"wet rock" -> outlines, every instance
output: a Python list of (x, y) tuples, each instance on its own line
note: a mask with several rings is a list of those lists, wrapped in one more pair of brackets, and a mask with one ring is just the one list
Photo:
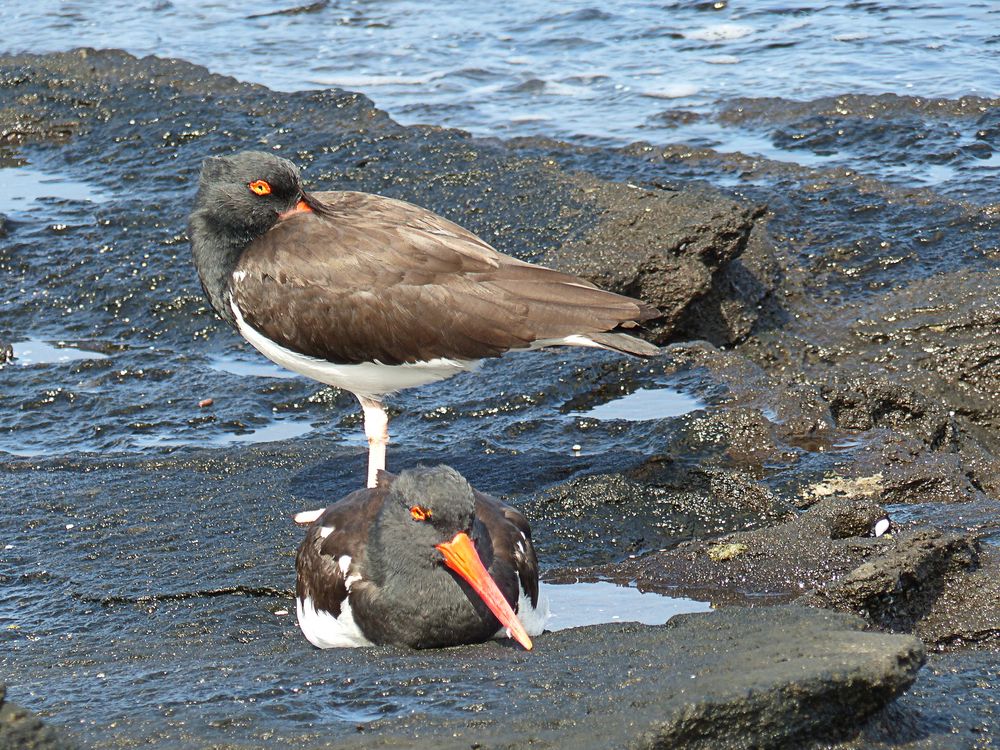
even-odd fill
[(77, 746), (56, 729), (46, 725), (37, 717), (30, 712), (6, 700), (6, 687), (0, 683), (0, 750), (71, 750)]
[(717, 469), (686, 468), (669, 462), (667, 467), (655, 465), (646, 464), (626, 474), (590, 475), (563, 483), (519, 504), (532, 520), (540, 552), (548, 566), (569, 565), (590, 565), (620, 560), (678, 544), (683, 541), (769, 525), (789, 515), (792, 510), (746, 472)]
[(620, 360), (606, 364), (592, 376), (590, 388), (567, 401), (562, 411), (573, 412), (586, 410), (640, 388), (662, 388), (664, 378), (676, 389), (701, 394), (705, 401), (704, 406), (670, 421), (670, 430), (656, 431), (657, 442), (649, 442), (650, 461), (662, 463), (670, 459), (683, 463), (742, 468), (758, 476), (766, 472), (765, 466), (797, 462), (802, 448), (831, 447), (838, 437), (848, 437), (845, 432), (837, 430), (829, 409), (818, 388), (770, 376), (758, 365), (736, 352), (719, 349), (704, 341), (672, 344), (665, 349), (663, 358), (654, 363), (634, 360)]
[[(766, 281), (756, 277), (743, 265), (723, 275), (719, 273), (745, 252), (764, 207), (741, 205), (711, 190), (694, 188), (653, 190), (580, 179), (582, 192), (602, 209), (607, 218), (579, 241), (564, 244), (543, 256), (547, 264), (587, 278), (602, 287), (644, 299), (659, 308), (663, 316), (645, 325), (658, 344), (675, 339), (683, 317), (685, 338), (698, 334), (720, 343), (730, 343), (747, 335), (754, 319), (744, 313), (769, 291)], [(728, 317), (713, 314), (730, 299), (733, 306)], [(757, 246), (766, 244), (758, 231)], [(755, 297), (750, 291), (751, 286), (759, 292)], [(697, 300), (697, 313), (691, 309)]]
[(757, 408), (734, 405), (720, 407), (698, 414), (692, 415), (679, 424), (667, 447), (671, 455), (678, 458), (687, 455), (707, 459), (713, 455), (729, 464), (744, 467), (750, 470), (759, 470), (766, 462), (791, 459), (788, 445), (783, 442), (771, 421)]
[(991, 545), (981, 545), (978, 555), (978, 565), (971, 570), (963, 569), (948, 576), (932, 610), (917, 624), (914, 631), (927, 645), (942, 649), (962, 648), (971, 646), (996, 647), (1000, 639), (1000, 553)]
[[(184, 451), (145, 460), (127, 456), (8, 462), (3, 475), (14, 489), (12, 510), (0, 520), (13, 562), (30, 577), (15, 584), (26, 594), (22, 618), (0, 659), (32, 675), (42, 668), (52, 710), (68, 725), (86, 719), (89, 738), (97, 744), (127, 744), (141, 737), (158, 746), (266, 745), (277, 735), (292, 745), (448, 747), (479, 742), (487, 746), (610, 747), (661, 740), (670, 747), (737, 747), (751, 737), (758, 746), (793, 746), (812, 738), (848, 731), (907, 687), (921, 662), (921, 648), (917, 640), (863, 632), (860, 620), (837, 613), (784, 608), (714, 612), (661, 627), (606, 625), (541, 635), (529, 654), (499, 642), (427, 653), (385, 648), (318, 652), (305, 642), (292, 617), (276, 616), (291, 605), (292, 553), (301, 532), (291, 525), (289, 514), (304, 507), (295, 488), (314, 488), (303, 474), (326, 459), (327, 497), (359, 474), (364, 454), (315, 439), (236, 449)], [(815, 513), (811, 523), (829, 536), (864, 527), (865, 516), (846, 511)], [(582, 508), (575, 523), (586, 529), (596, 505)], [(96, 680), (86, 702), (79, 700), (80, 680)], [(744, 480), (748, 497), (766, 500), (768, 495)], [(32, 541), (42, 537), (54, 539), (44, 550)], [(539, 541), (545, 520), (532, 519)], [(51, 645), (43, 652), (33, 644), (40, 637)], [(122, 709), (136, 704), (150, 707), (140, 713)], [(533, 470), (524, 458), (512, 466)], [(240, 708), (253, 698), (254, 711)]]
[(859, 453), (855, 468), (862, 474), (877, 470), (880, 475), (879, 498), (884, 504), (925, 503), (964, 503), (984, 498), (984, 489), (974, 465), (960, 453), (934, 451), (918, 441), (894, 435), (886, 435), (883, 442)]
[(703, 339), (718, 345), (744, 342), (761, 319), (761, 310), (765, 307), (774, 308), (773, 292), (780, 286), (782, 271), (774, 255), (773, 242), (767, 232), (766, 215), (761, 211), (755, 218), (747, 243), (742, 253), (723, 267), (716, 276), (712, 286), (705, 295), (688, 306), (677, 326), (677, 336), (682, 339)]
[(823, 389), (823, 395), (829, 404), (831, 412), (837, 425), (842, 428), (863, 431), (879, 428), (886, 428), (919, 438), (930, 448), (939, 449), (954, 444), (958, 431), (953, 418), (946, 408), (912, 388), (890, 380), (885, 376), (866, 373), (844, 377)]
[(482, 707), (476, 719), (445, 720), (430, 714), (380, 721), (364, 727), (363, 738), (346, 738), (350, 747), (395, 746), (404, 739), (408, 747), (490, 746), (603, 748), (624, 746), (687, 748), (793, 747), (820, 738), (851, 736), (868, 717), (894, 699), (913, 681), (924, 659), (923, 647), (916, 638), (864, 632), (860, 620), (829, 613), (782, 607), (765, 610), (732, 609), (703, 615), (681, 615), (662, 627), (631, 625), (582, 628), (542, 636), (534, 653), (518, 656), (496, 647), (450, 650), (451, 654), (406, 656), (376, 652), (357, 656), (373, 663), (391, 679), (432, 663), (449, 671), (465, 661), (466, 680), (493, 679), (489, 673), (501, 668), (510, 692), (501, 704)]
[[(819, 388), (783, 377), (778, 373), (772, 373), (739, 351), (719, 349), (703, 342), (676, 344), (670, 348), (670, 371), (679, 375), (686, 373), (705, 373), (706, 379), (717, 385), (713, 390), (719, 395), (715, 405), (755, 411), (761, 416), (753, 419), (766, 421), (771, 436), (765, 440), (760, 429), (752, 430), (756, 435), (747, 435), (748, 440), (733, 440), (743, 445), (742, 453), (749, 454), (755, 441), (757, 452), (774, 458), (783, 451), (782, 444), (808, 444), (812, 441), (831, 443), (836, 425), (827, 402)], [(735, 435), (748, 432), (737, 428), (732, 431)]]
[[(978, 552), (975, 545), (966, 537), (955, 534), (946, 534), (930, 529), (903, 532), (897, 536), (895, 548), (887, 550), (882, 555), (859, 566), (846, 575), (827, 583), (798, 599), (797, 603), (859, 613), (877, 627), (898, 632), (909, 632), (933, 609), (945, 586), (946, 579), (953, 574), (966, 572), (978, 567)], [(964, 583), (969, 584), (968, 577), (963, 576)]]
[(319, 0), (316, 2), (274, 11), (252, 14), (247, 16), (248, 19), (253, 19), (277, 16), (283, 16), (298, 15), (312, 13), (316, 13), (326, 9), (329, 5), (329, 0)]
[(849, 150), (869, 161), (881, 160), (888, 164), (931, 162), (937, 164), (961, 163), (970, 159), (989, 159), (993, 151), (989, 141), (997, 100), (971, 96), (954, 99), (927, 98), (892, 94), (874, 95), (846, 94), (807, 101), (797, 101), (775, 98), (739, 98), (727, 103), (719, 116), (724, 123), (764, 127), (775, 145), (786, 150), (807, 149), (817, 154), (828, 156)]
[(743, 123), (756, 120), (797, 119), (806, 116), (848, 116), (865, 117), (898, 113), (923, 113), (932, 118), (967, 117), (978, 119), (995, 110), (1000, 104), (998, 100), (975, 96), (964, 96), (957, 99), (951, 99), (885, 94), (845, 94), (803, 101), (788, 100), (775, 97), (741, 98), (728, 101), (721, 119), (730, 122)]
[(610, 578), (620, 582), (634, 581), (638, 587), (709, 599), (715, 603), (757, 603), (790, 601), (806, 591), (839, 580), (863, 562), (877, 557), (895, 545), (892, 539), (874, 536), (876, 524), (888, 515), (883, 508), (864, 498), (827, 497), (794, 519), (773, 526), (684, 543), (674, 548), (611, 566), (559, 569), (548, 574), (554, 580)]
[(967, 749), (989, 747), (994, 737), (1000, 736), (1000, 697), (995, 689), (997, 666), (997, 653), (987, 648), (941, 654), (930, 654), (916, 681), (906, 693), (884, 710), (872, 717), (855, 739), (831, 746), (835, 750), (939, 750), (943, 748)]

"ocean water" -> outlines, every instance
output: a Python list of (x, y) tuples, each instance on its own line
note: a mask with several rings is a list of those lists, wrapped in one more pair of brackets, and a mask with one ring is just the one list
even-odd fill
[(588, 143), (683, 142), (795, 159), (796, 154), (767, 138), (755, 138), (743, 128), (720, 125), (711, 115), (740, 97), (807, 100), (844, 94), (895, 94), (923, 97), (995, 96), (1000, 86), (996, 63), (1000, 45), (1000, 3), (935, 0), (789, 3), (784, 0), (693, 0), (599, 3), (577, 0), (565, 2), (421, 2), (417, 0), (268, 0), (250, 4), (241, 2), (40, 0), (32, 3), (2, 2), (0, 13), (6, 51), (50, 52), (80, 46), (123, 48), (135, 54), (177, 57), (207, 66), (210, 70), (285, 91), (333, 86), (364, 92), (402, 124), (425, 123), (462, 128), (483, 136), (547, 135)]

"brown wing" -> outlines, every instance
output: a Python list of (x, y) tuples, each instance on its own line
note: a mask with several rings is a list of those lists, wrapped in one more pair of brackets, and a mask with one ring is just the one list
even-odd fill
[[(316, 608), (332, 613), (334, 617), (340, 616), (342, 604), (348, 595), (344, 573), (338, 563), (341, 556), (346, 555), (355, 560), (362, 560), (366, 549), (369, 532), (385, 497), (387, 484), (374, 489), (364, 489), (353, 492), (327, 508), (309, 528), (296, 556), (296, 593), (298, 598), (311, 597)], [(332, 529), (323, 536), (322, 529)]]
[(423, 361), (439, 357), (473, 360), (532, 345), (534, 341), (610, 331), (620, 325), (652, 317), (657, 311), (635, 300), (601, 290), (575, 277), (505, 256), (469, 232), (427, 210), (404, 202), (364, 193), (334, 192), (311, 196), (322, 204), (320, 212), (299, 214), (281, 222), (245, 249), (236, 267), (231, 292), (246, 321), (269, 338), (292, 350), (346, 365), (375, 360), (387, 365)]

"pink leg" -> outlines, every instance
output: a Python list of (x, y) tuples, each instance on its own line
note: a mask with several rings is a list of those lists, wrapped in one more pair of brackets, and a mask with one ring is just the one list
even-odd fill
[(365, 432), (369, 443), (369, 459), (367, 485), (371, 489), (377, 486), (377, 476), (379, 471), (385, 469), (386, 447), (389, 441), (388, 426), (388, 418), (384, 408), (380, 401), (359, 396), (359, 400), (363, 408)]

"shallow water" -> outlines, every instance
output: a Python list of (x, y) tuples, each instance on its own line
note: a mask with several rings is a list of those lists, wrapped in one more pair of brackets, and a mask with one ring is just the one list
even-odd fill
[(68, 346), (61, 341), (54, 345), (49, 342), (31, 339), (24, 341), (18, 341), (11, 344), (15, 364), (24, 367), (37, 365), (60, 364), (82, 360), (89, 360), (106, 359), (108, 355), (98, 352), (93, 352)]
[(29, 165), (0, 168), (0, 184), (3, 188), (0, 192), (0, 213), (16, 218), (24, 214), (30, 209), (38, 208), (39, 202), (82, 201), (90, 203), (101, 203), (109, 198), (105, 192), (86, 182), (72, 179), (60, 174), (37, 169)]
[(709, 604), (684, 597), (672, 597), (650, 592), (643, 592), (634, 587), (621, 586), (611, 582), (581, 582), (569, 584), (548, 584), (543, 582), (540, 586), (540, 592), (548, 597), (551, 614), (546, 629), (554, 631), (596, 624), (634, 622), (652, 625), (661, 625), (675, 615), (692, 612), (706, 612), (712, 609)]
[(654, 389), (640, 388), (632, 393), (596, 406), (585, 412), (578, 412), (573, 416), (604, 420), (649, 421), (680, 416), (704, 407), (704, 401), (673, 389)]

